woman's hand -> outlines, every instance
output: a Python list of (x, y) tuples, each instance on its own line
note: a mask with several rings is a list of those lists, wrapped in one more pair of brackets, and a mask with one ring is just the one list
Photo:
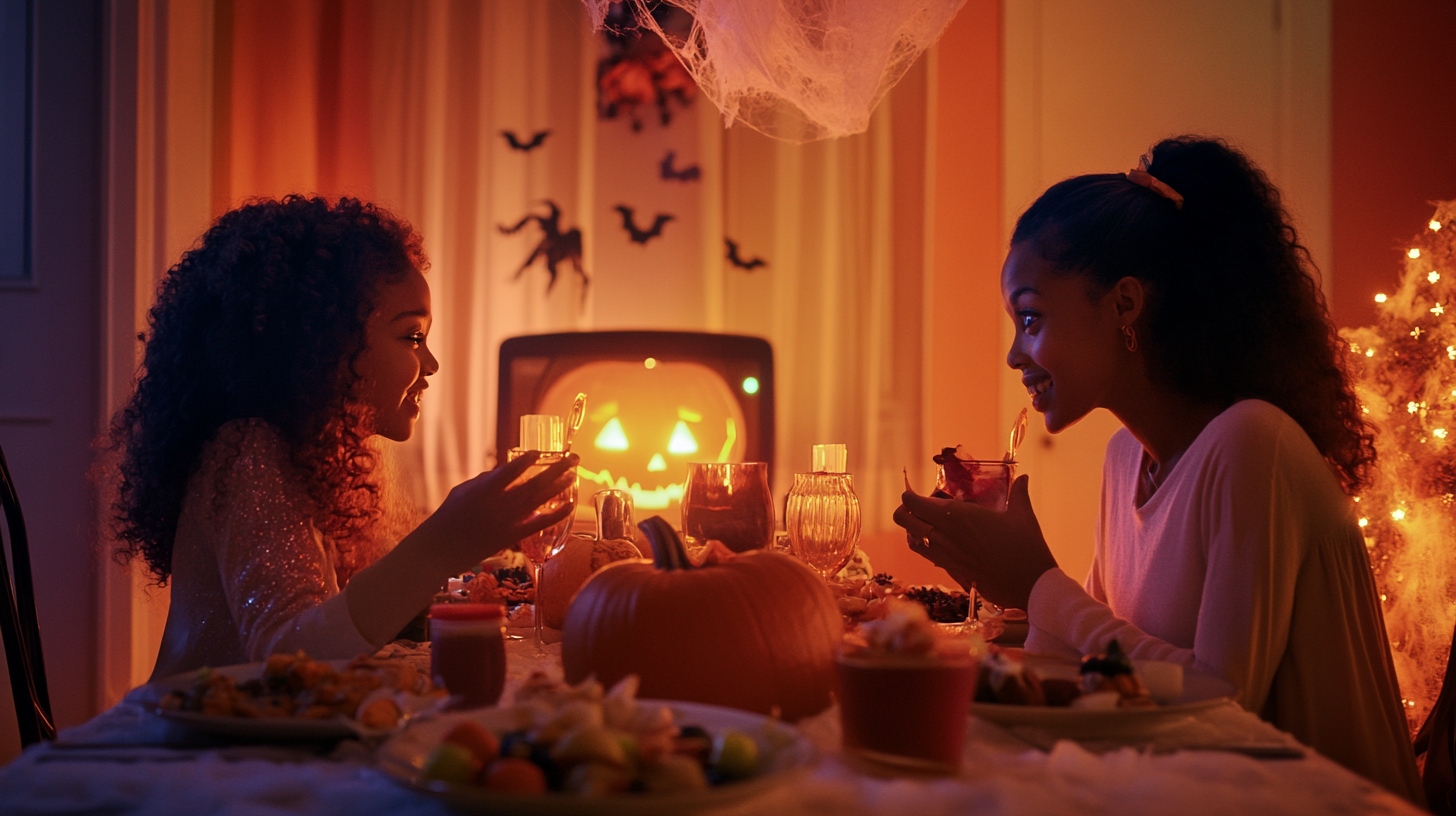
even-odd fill
[(1058, 566), (1045, 541), (1029, 500), (1027, 476), (1023, 475), (1012, 484), (1006, 512), (997, 512), (963, 501), (925, 497), (908, 490), (902, 496), (902, 504), (894, 514), (894, 521), (907, 530), (911, 549), (945, 570), (966, 588), (974, 582), (980, 594), (1000, 607), (1026, 609), (1032, 589), (1043, 573)]
[(438, 543), (449, 574), (455, 574), (533, 534), (554, 525), (574, 512), (575, 506), (561, 507), (545, 513), (536, 512), (541, 506), (570, 486), (579, 458), (573, 453), (519, 484), (513, 484), (541, 457), (539, 452), (531, 451), (491, 471), (484, 472), (455, 486), (440, 507), (421, 527), (431, 525), (439, 531)]

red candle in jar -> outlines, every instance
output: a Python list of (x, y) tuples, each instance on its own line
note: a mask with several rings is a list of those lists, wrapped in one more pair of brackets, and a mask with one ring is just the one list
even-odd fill
[(501, 604), (457, 603), (432, 605), (430, 609), (431, 659), (431, 673), (436, 684), (444, 686), (452, 696), (461, 698), (461, 707), (472, 708), (495, 705), (499, 700), (504, 686), (506, 660), (504, 648), (505, 607)]

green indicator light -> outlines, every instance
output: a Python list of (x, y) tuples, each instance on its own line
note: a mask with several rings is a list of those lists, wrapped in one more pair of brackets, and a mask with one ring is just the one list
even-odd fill
[(751, 395), (756, 394), (759, 390), (759, 381), (754, 377), (750, 376), (745, 378), (742, 383), (742, 388), (744, 392)]

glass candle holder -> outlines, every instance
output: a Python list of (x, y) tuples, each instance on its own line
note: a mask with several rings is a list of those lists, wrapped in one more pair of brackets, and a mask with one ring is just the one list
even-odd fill
[(718, 540), (735, 552), (766, 548), (772, 544), (775, 527), (775, 517), (768, 477), (768, 463), (750, 462), (746, 463), (689, 463), (681, 510), (683, 534), (696, 546), (703, 546), (710, 540)]
[(853, 556), (861, 531), (860, 505), (854, 490), (850, 474), (844, 472), (846, 463), (845, 445), (814, 445), (813, 472), (796, 474), (786, 503), (785, 524), (793, 554), (827, 580), (839, 572)]

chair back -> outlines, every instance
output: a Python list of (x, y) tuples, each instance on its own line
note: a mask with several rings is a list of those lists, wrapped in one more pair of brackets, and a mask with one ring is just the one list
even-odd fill
[(1417, 755), (1425, 754), (1422, 778), (1429, 805), (1433, 813), (1444, 816), (1456, 816), (1456, 632), (1453, 632), (1453, 650), (1448, 660), (1442, 688), (1432, 709), (1415, 737), (1414, 748)]
[(3, 605), (0, 609), (0, 638), (3, 642), (22, 745), (26, 746), (56, 736), (52, 718), (35, 604), (27, 536), (17, 493), (2, 449), (0, 449), (0, 513), (4, 516), (14, 577), (0, 547), (0, 582), (3, 586)]

